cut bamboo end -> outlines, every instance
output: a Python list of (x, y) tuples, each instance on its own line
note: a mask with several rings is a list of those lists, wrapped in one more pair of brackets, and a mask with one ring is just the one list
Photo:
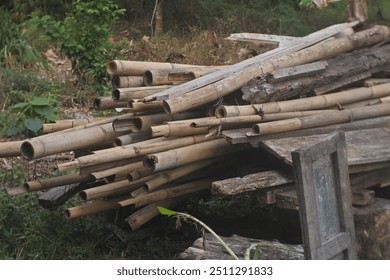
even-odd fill
[(39, 141), (35, 141), (34, 145), (31, 141), (24, 141), (21, 145), (20, 150), (22, 157), (28, 160), (32, 160), (35, 158), (43, 157), (45, 154), (45, 149), (44, 144)]
[(144, 86), (143, 76), (122, 76), (116, 75), (112, 77), (112, 87), (116, 89), (116, 88), (120, 88), (139, 87)]
[(150, 70), (146, 70), (143, 77), (143, 81), (146, 86), (152, 86), (153, 84), (153, 75), (151, 71)]

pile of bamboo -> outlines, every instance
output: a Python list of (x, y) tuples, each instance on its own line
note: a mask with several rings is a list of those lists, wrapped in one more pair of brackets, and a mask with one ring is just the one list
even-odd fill
[[(289, 69), (333, 57), (364, 48), (369, 48), (390, 38), (390, 28), (383, 26), (377, 26), (355, 33), (352, 29), (357, 23), (346, 23), (329, 27), (302, 38), (291, 38), (278, 48), (231, 66), (215, 67), (162, 63), (111, 60), (107, 66), (108, 73), (112, 75), (113, 87), (112, 96), (95, 99), (95, 108), (99, 110), (125, 108), (120, 116), (106, 118), (62, 121), (44, 126), (47, 134), (23, 141), (1, 143), (0, 157), (22, 156), (29, 161), (69, 151), (88, 150), (89, 154), (57, 164), (58, 176), (26, 182), (24, 186), (8, 190), (11, 195), (31, 191), (46, 190), (39, 200), (40, 205), (48, 208), (58, 206), (74, 195), (79, 195), (80, 204), (65, 210), (66, 218), (73, 218), (125, 207), (130, 213), (125, 220), (135, 230), (158, 214), (156, 206), (172, 207), (194, 195), (210, 190), (212, 182), (216, 180), (215, 165), (237, 159), (249, 145), (233, 145), (220, 133), (233, 130), (245, 131), (245, 137), (251, 137), (333, 125), (367, 119), (377, 120), (390, 115), (390, 84), (383, 79), (366, 86), (360, 86), (303, 98), (249, 105), (245, 100), (233, 100), (240, 105), (227, 104), (229, 94), (236, 92), (260, 75), (273, 74), (286, 69), (284, 79), (291, 80), (296, 78)], [(326, 69), (323, 62), (318, 70), (304, 72), (307, 78)], [(378, 72), (387, 70), (382, 65)]]

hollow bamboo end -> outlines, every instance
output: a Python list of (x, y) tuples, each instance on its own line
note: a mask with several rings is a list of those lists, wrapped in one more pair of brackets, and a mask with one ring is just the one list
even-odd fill
[(255, 134), (260, 134), (261, 128), (260, 130), (260, 126), (256, 124), (257, 125), (253, 125), (252, 128), (252, 133)]
[(113, 75), (118, 72), (118, 68), (117, 61), (113, 60), (113, 61), (108, 62), (106, 66), (106, 70), (108, 74)]
[(29, 191), (34, 191), (42, 189), (42, 184), (38, 181), (28, 181), (30, 182), (25, 182), (23, 185), (23, 187), (25, 190), (31, 192)]
[(144, 85), (145, 84), (147, 86), (152, 86), (153, 84), (153, 75), (151, 71), (150, 70), (146, 70), (143, 76)]
[(119, 138), (115, 138), (113, 142), (113, 146), (116, 147), (124, 145), (123, 144), (123, 143), (122, 139), (118, 137)]
[(118, 75), (114, 75), (112, 78), (111, 82), (112, 86), (112, 87), (116, 89), (121, 87), (120, 80), (120, 79)]
[(69, 220), (73, 218), (75, 217), (72, 217), (71, 211), (68, 209), (67, 208), (64, 212), (65, 217), (68, 221)]
[(87, 202), (88, 197), (86, 192), (84, 191), (80, 191), (78, 195), (80, 200), (85, 202), (86, 200)]
[(99, 98), (95, 98), (93, 102), (93, 108), (96, 110), (100, 110), (101, 108), (101, 99)]
[(112, 92), (112, 96), (113, 100), (117, 100), (116, 101), (120, 100), (120, 90), (116, 89), (115, 88)]
[(223, 106), (217, 106), (217, 108), (215, 110), (214, 115), (218, 118), (223, 118), (227, 117), (227, 112), (225, 107)]
[(143, 163), (146, 168), (151, 168), (149, 169), (155, 170), (156, 164), (156, 163), (158, 160), (155, 156), (151, 155), (144, 157)]
[(166, 113), (170, 115), (172, 114), (172, 111), (169, 103), (168, 100), (164, 100), (163, 103), (163, 108)]
[(133, 132), (138, 132), (142, 130), (143, 126), (143, 122), (141, 118), (134, 118), (133, 121), (134, 127), (132, 128)]
[(30, 160), (34, 159), (44, 154), (44, 147), (39, 143), (36, 145), (32, 145), (34, 144), (29, 141), (24, 141), (21, 146), (20, 149), (20, 151), (22, 155), (25, 159)]

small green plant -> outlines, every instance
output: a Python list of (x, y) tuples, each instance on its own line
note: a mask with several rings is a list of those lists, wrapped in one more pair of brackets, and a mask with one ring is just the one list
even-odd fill
[(57, 110), (52, 107), (51, 106), (52, 101), (48, 98), (41, 97), (37, 97), (28, 102), (24, 102), (15, 104), (10, 112), (20, 115), (23, 120), (23, 124), (25, 128), (32, 132), (36, 135), (41, 128), (44, 122), (56, 121), (57, 115)]
[(163, 207), (157, 207), (158, 211), (163, 215), (170, 217), (171, 216), (175, 216), (179, 218), (189, 219), (199, 224), (214, 236), (221, 244), (232, 257), (233, 259), (238, 260), (237, 256), (225, 242), (219, 237), (217, 233), (216, 233), (208, 226), (203, 222), (191, 215), (186, 213), (181, 212), (177, 212)]

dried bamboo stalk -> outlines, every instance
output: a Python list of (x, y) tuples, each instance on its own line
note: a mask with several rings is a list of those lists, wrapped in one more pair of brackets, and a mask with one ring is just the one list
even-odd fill
[(139, 112), (146, 113), (154, 113), (163, 112), (163, 105), (162, 101), (155, 101), (146, 103), (142, 102), (141, 102), (137, 99), (132, 99), (127, 102), (127, 107), (131, 109), (133, 113), (134, 112), (139, 113)]
[(127, 107), (127, 102), (121, 101), (117, 101), (112, 99), (112, 97), (99, 97), (94, 99), (93, 106), (95, 110), (106, 110), (118, 108), (123, 108)]
[(133, 172), (128, 173), (127, 179), (131, 182), (142, 178), (154, 174), (154, 171), (150, 169), (143, 166), (143, 162), (142, 164), (142, 168), (140, 168), (137, 170), (131, 171)]
[(102, 120), (104, 118), (82, 118), (80, 119), (75, 119), (57, 120), (53, 123), (47, 123), (43, 124), (42, 132), (45, 134), (60, 131), (78, 126), (98, 121)]
[(383, 84), (370, 87), (363, 87), (324, 95), (278, 102), (273, 102), (240, 106), (225, 106), (221, 105), (217, 107), (215, 112), (216, 116), (220, 118), (237, 116), (254, 115), (261, 113), (267, 114), (270, 113), (286, 112), (308, 110), (313, 110), (333, 107), (334, 106), (342, 105), (356, 102), (369, 99), (378, 98), (390, 95), (390, 83), (386, 84)]
[(158, 113), (147, 115), (140, 116), (136, 116), (130, 119), (126, 120), (118, 120), (113, 122), (113, 127), (115, 131), (120, 131), (121, 127), (123, 127), (127, 129), (131, 127), (132, 132), (143, 132), (151, 130), (151, 126), (158, 125), (165, 122), (169, 121), (180, 120), (199, 117), (203, 115), (203, 113), (199, 111), (193, 111), (191, 112), (187, 112), (181, 113), (174, 115), (169, 115), (165, 113)]
[(308, 128), (311, 128), (329, 125), (346, 122), (355, 120), (359, 120), (377, 117), (389, 115), (390, 113), (390, 104), (383, 103), (378, 105), (369, 106), (336, 112), (326, 115), (317, 115), (298, 118), (284, 120), (266, 123), (257, 124), (252, 127), (252, 134), (260, 135), (276, 133)]
[(88, 174), (84, 175), (74, 174), (66, 174), (68, 175), (63, 175), (55, 177), (50, 178), (40, 179), (32, 181), (25, 182), (23, 186), (27, 191), (36, 191), (61, 186), (68, 185), (76, 183), (88, 182), (92, 182), (96, 180), (96, 178), (92, 175)]
[(140, 87), (144, 86), (144, 81), (143, 76), (123, 76), (115, 75), (114, 77), (113, 75), (111, 82), (112, 82), (112, 86), (114, 89), (121, 88)]
[(191, 127), (190, 122), (188, 121), (183, 122), (179, 121), (177, 122), (166, 122), (168, 123), (162, 125), (152, 126), (151, 129), (152, 137), (158, 137), (162, 136), (167, 137), (181, 137), (200, 134), (205, 134), (208, 132), (208, 128), (201, 128)]
[(125, 198), (114, 198), (116, 199), (104, 200), (77, 206), (69, 208), (65, 210), (65, 216), (67, 219), (71, 219), (79, 217), (93, 214), (118, 208), (122, 207), (121, 206), (118, 202), (124, 199)]
[(199, 68), (182, 68), (184, 69), (162, 70), (157, 70), (159, 69), (145, 71), (143, 78), (144, 83), (146, 86), (167, 85), (175, 85), (183, 83), (216, 71), (220, 70), (220, 68), (209, 68), (205, 69)]
[(173, 149), (158, 153), (153, 154), (149, 154), (145, 157), (144, 162), (144, 166), (152, 169), (156, 171), (156, 172), (173, 168), (188, 164), (193, 162), (229, 154), (238, 150), (238, 147), (231, 145), (224, 139), (216, 139), (210, 141), (191, 145), (179, 148)]
[(122, 88), (114, 89), (112, 92), (112, 99), (116, 100), (117, 101), (124, 101), (126, 102), (132, 99), (141, 99), (151, 95), (158, 92), (171, 88), (173, 86), (169, 86), (165, 85), (166, 86), (160, 86), (142, 87), (126, 88)]
[(143, 163), (142, 161), (139, 161), (132, 163), (121, 166), (118, 166), (113, 168), (105, 169), (101, 171), (94, 172), (90, 173), (97, 179), (105, 178), (107, 177), (114, 176), (119, 178), (120, 177), (127, 178), (127, 176), (130, 172), (143, 168)]
[(246, 60), (221, 70), (177, 86), (172, 89), (168, 89), (159, 93), (154, 94), (143, 99), (146, 101), (157, 100), (166, 100), (166, 99), (181, 95), (205, 86), (211, 84), (228, 77), (251, 66), (256, 65), (264, 61), (273, 57), (277, 57), (297, 51), (317, 43), (356, 25), (357, 21), (352, 23), (344, 23), (331, 26), (298, 39), (291, 45), (284, 46)]
[(21, 156), (20, 148), (23, 141), (11, 141), (7, 142), (1, 142), (0, 145), (0, 158), (11, 157)]
[(268, 73), (282, 68), (289, 67), (312, 62), (321, 59), (333, 56), (340, 53), (349, 51), (355, 48), (373, 44), (384, 40), (390, 37), (390, 29), (385, 26), (375, 26), (375, 27), (347, 36), (323, 42), (294, 53), (270, 59), (258, 65), (247, 68), (213, 84), (205, 86), (201, 88), (164, 101), (164, 109), (167, 113), (172, 114), (181, 112), (201, 106), (219, 99), (224, 96), (234, 91), (239, 89), (249, 81), (260, 73)]
[(135, 143), (146, 140), (152, 138), (151, 133), (152, 132), (135, 132), (133, 133), (132, 133), (124, 135), (117, 137), (114, 141), (114, 146), (122, 146), (130, 144)]
[(36, 159), (38, 158), (63, 152), (71, 151), (85, 148), (102, 143), (112, 141), (117, 137), (125, 133), (113, 131), (111, 122), (107, 124), (99, 125), (86, 128), (81, 132), (77, 130), (72, 130), (64, 132), (59, 132), (37, 137), (24, 141), (21, 146), (21, 153), (24, 158), (28, 160)]
[(211, 68), (215, 68), (219, 69), (224, 67), (212, 66), (205, 66), (185, 64), (181, 64), (162, 62), (150, 62), (132, 61), (118, 60), (115, 60), (108, 62), (106, 69), (110, 75), (128, 75), (135, 76), (139, 75), (142, 76), (147, 70), (156, 69), (165, 70), (174, 69), (189, 68), (187, 67), (196, 68), (200, 68), (204, 69)]
[(160, 215), (160, 213), (157, 208), (158, 207), (172, 208), (174, 207), (184, 199), (180, 197), (178, 198), (174, 198), (156, 202), (150, 204), (146, 206), (135, 212), (125, 219), (125, 221), (129, 224), (133, 231), (137, 230), (139, 228), (146, 223), (156, 217)]

